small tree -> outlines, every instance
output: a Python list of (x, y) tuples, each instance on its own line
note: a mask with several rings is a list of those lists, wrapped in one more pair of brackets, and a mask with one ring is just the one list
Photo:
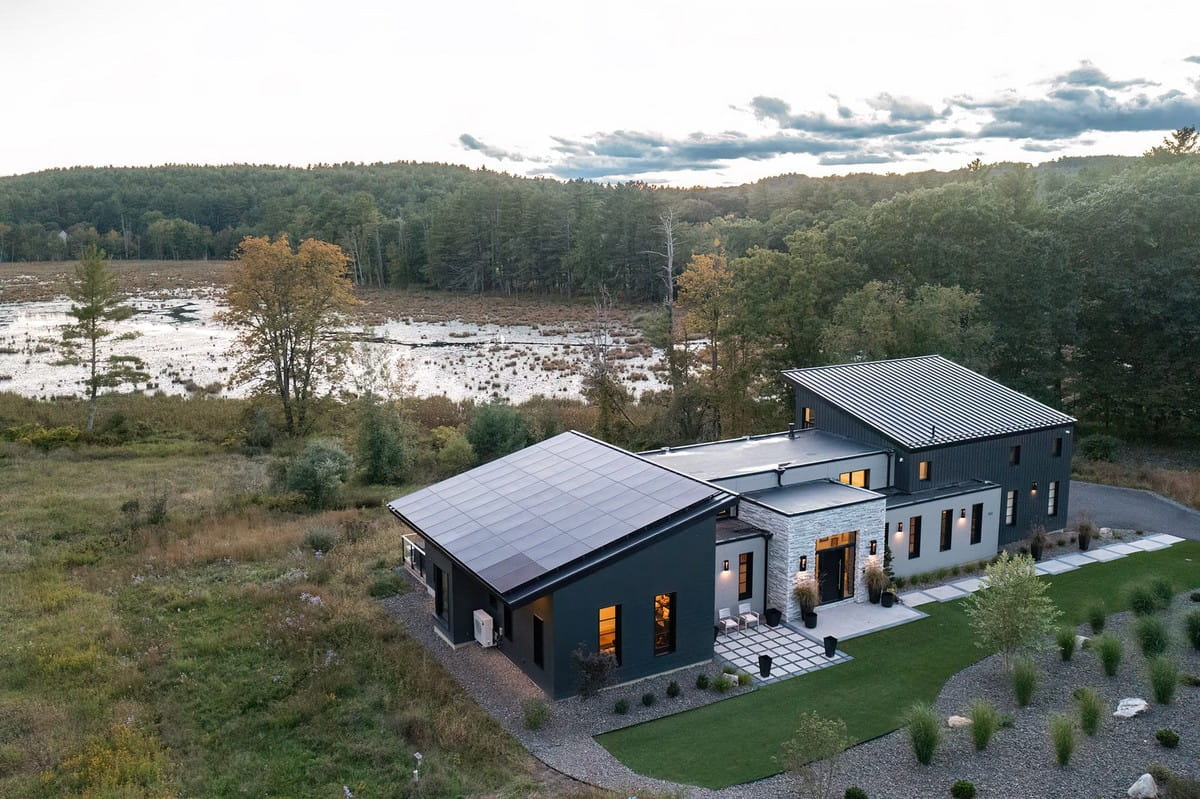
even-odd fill
[(600, 651), (590, 652), (582, 642), (571, 654), (578, 674), (579, 682), (578, 692), (581, 698), (585, 699), (595, 695), (602, 689), (611, 683), (618, 665), (616, 658), (611, 652)]
[(965, 609), (977, 636), (977, 644), (982, 648), (1000, 650), (1006, 669), (1014, 655), (1036, 650), (1055, 627), (1061, 614), (1046, 593), (1047, 586), (1038, 576), (1032, 559), (1023, 555), (1014, 556), (1006, 551), (986, 569), (987, 587), (970, 596), (966, 601)]
[(851, 743), (845, 722), (840, 719), (827, 719), (814, 712), (801, 714), (793, 737), (782, 744), (782, 751), (778, 761), (800, 780), (799, 795), (811, 799), (829, 799), (833, 794), (833, 787), (841, 754)]
[(318, 509), (330, 507), (336, 500), (343, 484), (351, 472), (353, 465), (352, 459), (337, 442), (329, 440), (314, 440), (286, 467), (286, 485), (288, 489), (302, 494), (311, 508)]
[(407, 477), (410, 460), (410, 447), (401, 421), (390, 408), (376, 399), (373, 395), (369, 394), (364, 397), (358, 439), (358, 455), (364, 483), (375, 484), (400, 483)]
[(102, 385), (116, 385), (127, 379), (137, 380), (149, 377), (142, 371), (130, 371), (128, 362), (122, 360), (110, 361), (110, 369), (101, 371), (98, 367), (98, 346), (100, 341), (110, 335), (112, 331), (102, 325), (106, 322), (119, 321), (129, 318), (133, 312), (130, 306), (122, 304), (115, 279), (108, 270), (105, 253), (92, 244), (84, 253), (67, 286), (67, 293), (72, 302), (68, 314), (75, 320), (63, 329), (64, 338), (68, 343), (81, 338), (87, 347), (86, 362), (89, 367), (89, 376), (86, 382), (88, 401), (87, 432), (94, 431), (97, 392)]
[(486, 462), (521, 449), (530, 443), (528, 426), (518, 410), (506, 404), (493, 403), (480, 406), (475, 412), (466, 435), (480, 461)]
[(434, 462), (438, 477), (443, 478), (453, 476), (473, 466), (476, 460), (475, 453), (471, 444), (463, 434), (453, 427), (439, 426), (430, 431)]

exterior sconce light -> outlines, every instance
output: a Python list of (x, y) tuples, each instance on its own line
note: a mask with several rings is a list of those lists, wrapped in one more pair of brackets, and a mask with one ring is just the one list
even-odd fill
[(723, 571), (725, 572), (729, 572), (730, 570), (730, 561), (726, 558), (723, 563)]
[(1038, 489), (1038, 485), (1037, 481), (1033, 481), (1031, 485), (1031, 491), (1036, 492)]
[(799, 561), (799, 571), (803, 572), (807, 570), (807, 555), (801, 555)]
[(960, 509), (960, 519), (965, 519), (966, 517), (965, 508), (961, 508), (963, 509)]
[(896, 530), (897, 528), (897, 533), (902, 533), (904, 529), (904, 527), (903, 522), (898, 522), (897, 525)]
[(877, 554), (877, 540), (871, 540), (869, 544), (869, 554), (873, 556)]

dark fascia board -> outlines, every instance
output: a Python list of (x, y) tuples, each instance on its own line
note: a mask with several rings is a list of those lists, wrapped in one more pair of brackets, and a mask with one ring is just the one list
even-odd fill
[(967, 438), (962, 438), (913, 447), (897, 439), (894, 435), (883, 430), (868, 422), (855, 413), (828, 397), (796, 380), (788, 374), (788, 370), (782, 370), (781, 375), (794, 386), (811, 392), (853, 418), (861, 424), (895, 445), (895, 448), (910, 453), (918, 453), (960, 444), (979, 442), (1059, 428), (1074, 428), (1078, 420), (1070, 417), (1071, 421), (1035, 427), (1015, 429), (1011, 431)]
[(431, 543), (459, 568), (473, 576), (513, 608), (531, 602), (568, 582), (583, 576), (606, 564), (615, 557), (636, 551), (653, 542), (662, 533), (669, 529), (692, 522), (708, 513), (714, 513), (736, 503), (739, 497), (715, 486), (719, 490), (716, 495), (639, 530), (520, 586), (505, 592), (498, 589), (440, 545), (416, 525), (389, 505), (388, 510), (407, 526), (421, 534), (424, 540)]
[[(740, 500), (749, 502), (789, 518), (828, 511), (833, 507), (839, 508), (848, 507), (875, 501), (886, 501), (886, 495), (871, 492), (875, 495), (857, 501), (841, 503), (835, 506), (826, 507), (803, 511), (789, 513), (780, 510), (774, 506), (745, 495), (740, 496)], [(859, 489), (853, 486), (847, 486), (860, 491), (870, 491), (870, 489)]]

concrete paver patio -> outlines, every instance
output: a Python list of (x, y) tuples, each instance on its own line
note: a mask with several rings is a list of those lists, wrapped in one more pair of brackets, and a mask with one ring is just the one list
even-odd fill
[[(849, 660), (849, 656), (842, 652), (835, 652), (834, 658), (826, 658), (823, 644), (782, 623), (774, 628), (763, 623), (746, 629), (720, 636), (714, 644), (714, 655), (740, 671), (751, 674), (756, 684), (765, 684), (795, 676)], [(760, 676), (758, 659), (760, 655), (772, 656), (771, 674), (766, 679)]]

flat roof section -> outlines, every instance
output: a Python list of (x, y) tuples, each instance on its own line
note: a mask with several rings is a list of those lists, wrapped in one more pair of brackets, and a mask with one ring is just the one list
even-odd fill
[(892, 509), (934, 501), (947, 498), (975, 493), (986, 490), (999, 488), (998, 484), (987, 481), (977, 480), (971, 480), (911, 493), (899, 491), (893, 488), (881, 489), (880, 493), (886, 497), (888, 510)]
[(716, 522), (715, 540), (717, 544), (734, 541), (755, 537), (770, 538), (772, 534), (735, 517), (719, 517)]
[(883, 495), (874, 491), (854, 487), (838, 482), (822, 480), (754, 491), (742, 494), (742, 498), (777, 511), (788, 516), (798, 515), (875, 500), (884, 499)]
[(822, 463), (884, 452), (878, 448), (865, 445), (840, 436), (815, 429), (796, 430), (792, 438), (785, 432), (646, 451), (639, 454), (647, 460), (703, 480), (716, 480), (771, 471), (783, 464), (788, 468)]

